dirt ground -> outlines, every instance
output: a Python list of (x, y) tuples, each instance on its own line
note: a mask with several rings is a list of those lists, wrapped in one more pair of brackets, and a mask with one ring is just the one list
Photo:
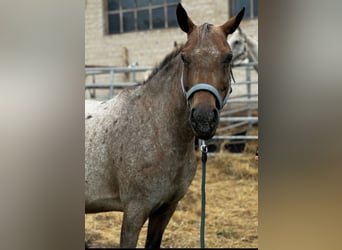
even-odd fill
[[(206, 204), (205, 247), (210, 248), (258, 248), (258, 162), (255, 156), (258, 141), (252, 140), (247, 143), (243, 153), (232, 153), (222, 150), (213, 156), (208, 156), (206, 176)], [(161, 246), (163, 248), (200, 248), (200, 242), (201, 187), (201, 180), (202, 172), (200, 156), (200, 151), (197, 154), (197, 160), (198, 167), (196, 175), (185, 197), (180, 201), (176, 211), (170, 221), (165, 231)], [(122, 213), (118, 212), (109, 212), (89, 215), (85, 215), (85, 236), (89, 246), (100, 248), (119, 247), (120, 231), (122, 219)], [(137, 247), (144, 247), (147, 228), (147, 221), (141, 231)]]

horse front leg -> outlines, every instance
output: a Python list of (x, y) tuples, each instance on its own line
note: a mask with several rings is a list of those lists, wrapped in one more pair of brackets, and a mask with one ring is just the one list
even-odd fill
[(137, 243), (140, 232), (143, 225), (148, 217), (149, 211), (142, 202), (132, 201), (124, 208), (124, 212), (122, 225), (121, 229), (120, 248), (136, 248)]
[(147, 236), (145, 246), (145, 248), (160, 248), (162, 238), (164, 231), (170, 220), (173, 214), (176, 209), (178, 202), (174, 202), (176, 203), (165, 204), (163, 205), (156, 211), (149, 216), (149, 220)]

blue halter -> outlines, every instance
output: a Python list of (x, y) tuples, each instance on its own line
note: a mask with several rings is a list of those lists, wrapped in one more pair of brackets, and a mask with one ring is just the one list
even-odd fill
[(207, 91), (214, 95), (214, 96), (216, 100), (219, 105), (219, 109), (222, 109), (227, 102), (229, 95), (231, 92), (231, 86), (230, 88), (225, 95), (224, 99), (222, 100), (221, 96), (215, 87), (206, 83), (199, 83), (195, 85), (188, 90), (188, 92), (185, 91), (185, 89), (183, 81), (183, 72), (182, 70), (181, 80), (181, 84), (182, 90), (188, 101), (194, 93), (198, 91)]

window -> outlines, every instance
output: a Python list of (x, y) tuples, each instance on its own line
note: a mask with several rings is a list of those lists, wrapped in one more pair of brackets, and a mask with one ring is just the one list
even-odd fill
[(179, 0), (107, 0), (108, 28), (108, 34), (115, 34), (127, 32), (148, 30), (155, 29), (160, 29), (172, 27), (177, 27), (176, 8)]
[(258, 15), (258, 0), (229, 0), (229, 16), (231, 17), (235, 15), (244, 7), (245, 7), (245, 12), (244, 19), (252, 19), (257, 17)]

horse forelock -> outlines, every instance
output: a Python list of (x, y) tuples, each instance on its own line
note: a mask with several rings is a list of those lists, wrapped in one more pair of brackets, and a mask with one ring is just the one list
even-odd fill
[(210, 32), (211, 28), (212, 26), (213, 28), (213, 25), (208, 23), (203, 23), (205, 24), (202, 24), (199, 28), (200, 41), (204, 40), (207, 34)]

